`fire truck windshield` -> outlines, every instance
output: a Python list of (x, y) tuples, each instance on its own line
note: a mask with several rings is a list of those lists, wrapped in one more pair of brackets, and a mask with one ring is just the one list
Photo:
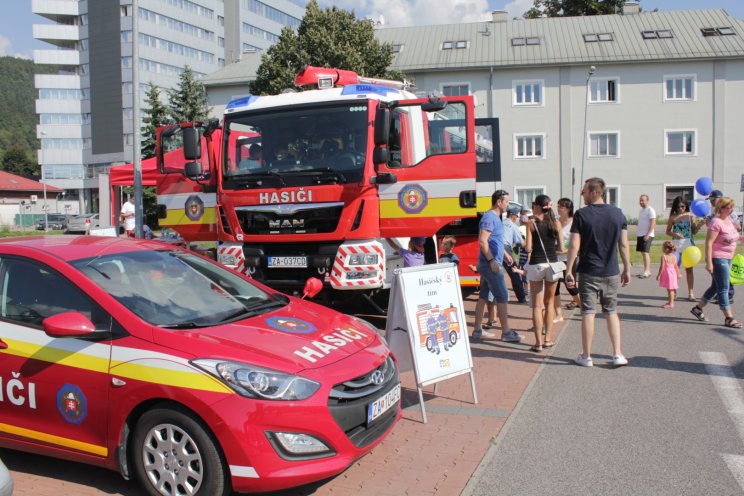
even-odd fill
[(260, 187), (280, 181), (276, 186), (300, 186), (312, 184), (335, 184), (360, 181), (363, 177), (368, 131), (367, 106), (356, 102), (349, 104), (286, 110), (273, 109), (266, 111), (229, 115), (225, 117), (224, 131), (225, 158), (223, 162), (224, 188), (229, 189)]

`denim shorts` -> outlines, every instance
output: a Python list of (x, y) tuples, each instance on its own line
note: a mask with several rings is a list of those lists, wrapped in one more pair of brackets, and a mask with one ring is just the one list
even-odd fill
[(503, 270), (500, 269), (497, 273), (493, 272), (488, 262), (479, 262), (477, 267), (480, 275), (480, 289), (479, 296), (481, 299), (488, 300), (489, 292), (492, 293), (495, 303), (506, 303), (508, 300), (508, 293), (505, 281)]
[(615, 314), (617, 307), (617, 296), (620, 283), (620, 276), (593, 276), (585, 274), (579, 274), (579, 291), (581, 302), (581, 314), (596, 314), (597, 304), (601, 304), (603, 314)]

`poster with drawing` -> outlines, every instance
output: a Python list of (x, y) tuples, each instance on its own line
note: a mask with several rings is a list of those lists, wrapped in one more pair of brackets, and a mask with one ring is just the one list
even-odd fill
[(461, 292), (456, 267), (450, 263), (400, 269), (396, 270), (391, 293), (386, 334), (389, 345), (398, 358), (401, 371), (414, 367), (419, 387), (472, 371), (472, 362)]

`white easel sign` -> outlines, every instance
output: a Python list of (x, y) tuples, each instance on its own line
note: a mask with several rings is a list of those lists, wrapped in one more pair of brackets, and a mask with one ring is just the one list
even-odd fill
[(422, 391), (423, 387), (469, 372), (474, 404), (477, 400), (473, 372), (473, 366), (461, 293), (456, 267), (452, 262), (399, 269), (395, 271), (390, 297), (386, 335), (389, 346), (396, 355), (401, 371), (413, 369), (416, 379), (423, 419), (427, 423)]

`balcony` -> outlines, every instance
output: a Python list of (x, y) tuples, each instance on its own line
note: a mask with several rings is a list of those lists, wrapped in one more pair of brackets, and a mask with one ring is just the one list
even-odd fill
[(80, 53), (75, 50), (34, 50), (33, 55), (34, 64), (48, 64), (68, 66), (76, 66), (80, 65)]
[(33, 37), (38, 40), (46, 42), (56, 46), (71, 48), (74, 47), (76, 42), (80, 40), (80, 29), (78, 26), (66, 25), (44, 24), (33, 24)]
[(72, 0), (32, 0), (32, 12), (56, 22), (67, 23), (70, 17), (75, 17), (80, 15), (80, 3)]

